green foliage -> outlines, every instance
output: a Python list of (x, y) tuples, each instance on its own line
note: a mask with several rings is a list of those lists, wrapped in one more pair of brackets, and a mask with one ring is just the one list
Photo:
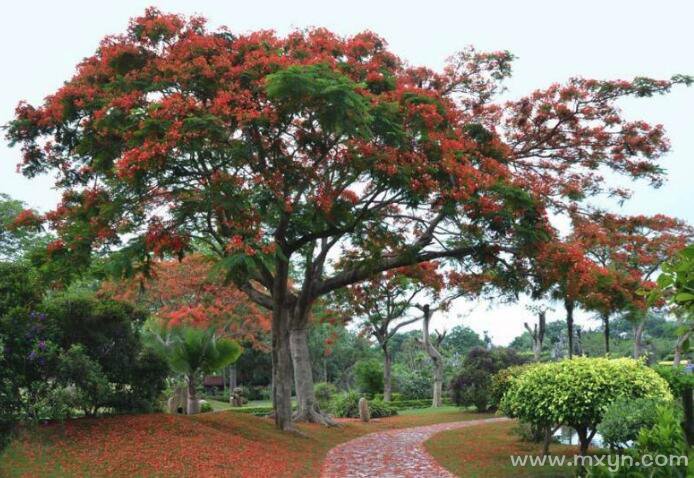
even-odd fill
[(166, 364), (152, 352), (144, 348), (140, 331), (145, 317), (144, 312), (126, 303), (97, 298), (87, 293), (79, 292), (73, 294), (69, 293), (56, 295), (45, 301), (42, 307), (47, 322), (58, 330), (55, 341), (60, 348), (67, 351), (74, 345), (79, 345), (88, 358), (97, 363), (108, 381), (111, 391), (107, 406), (117, 412), (146, 412), (156, 409), (156, 403), (165, 385), (167, 370)]
[(98, 362), (88, 356), (83, 345), (73, 345), (67, 350), (62, 352), (59, 358), (58, 374), (61, 380), (68, 386), (73, 386), (75, 391), (74, 406), (82, 409), (87, 416), (95, 416), (99, 408), (108, 404), (112, 391), (107, 378)]
[(675, 367), (670, 365), (657, 365), (652, 368), (668, 383), (668, 384), (672, 392), (676, 397), (680, 397), (686, 388), (694, 388), (694, 374), (686, 372), (684, 367), (682, 366)]
[(504, 395), (511, 385), (512, 380), (520, 376), (523, 372), (534, 365), (532, 364), (526, 364), (524, 365), (513, 366), (501, 370), (492, 376), (490, 390), (490, 406), (493, 408), (498, 408)]
[(395, 385), (401, 397), (406, 400), (430, 399), (432, 395), (432, 374), (430, 368), (421, 368), (413, 370), (406, 369), (405, 367), (395, 367), (394, 371)]
[(202, 402), (200, 406), (200, 412), (203, 413), (211, 412), (214, 410), (213, 409), (212, 405), (207, 402)]
[(315, 64), (313, 65), (294, 65), (266, 77), (266, 91), (269, 98), (277, 102), (285, 114), (292, 114), (309, 111), (315, 114), (323, 130), (332, 133), (354, 134), (366, 137), (370, 135), (369, 125), (372, 120), (367, 99), (357, 92), (358, 85), (347, 77), (336, 72), (326, 65)]
[(218, 336), (214, 328), (200, 328), (182, 325), (171, 327), (161, 326), (154, 321), (149, 321), (147, 325), (146, 343), (158, 354), (167, 361), (172, 370), (183, 374), (189, 377), (193, 377), (199, 374), (210, 374), (222, 368), (235, 362), (241, 354), (242, 349), (236, 341)]
[(492, 376), (499, 371), (510, 366), (522, 364), (522, 359), (511, 349), (498, 348), (491, 350), (480, 348), (474, 348), (468, 354), (461, 369), (451, 383), (451, 389), (453, 393), (453, 400), (456, 405), (468, 406), (473, 405), (479, 412), (486, 411), (493, 405)]
[(0, 193), (0, 260), (7, 261), (15, 261), (20, 259), (39, 246), (47, 244), (48, 236), (41, 231), (40, 226), (30, 227), (15, 228), (11, 226), (14, 221), (27, 207), (21, 201), (12, 199), (6, 194)]
[(627, 447), (629, 443), (636, 440), (641, 429), (645, 427), (650, 428), (656, 423), (658, 406), (663, 402), (659, 399), (647, 398), (630, 399), (626, 398), (621, 398), (614, 401), (606, 410), (600, 423), (597, 428), (604, 442), (613, 449), (622, 449)]
[(92, 415), (101, 409), (118, 412), (149, 411), (155, 408), (167, 373), (166, 364), (142, 348), (139, 331), (142, 314), (126, 304), (110, 301), (101, 301), (87, 294), (55, 293), (41, 302), (41, 289), (34, 273), (28, 266), (0, 264), (0, 421), (8, 425), (12, 422), (67, 418), (75, 408)]
[(360, 361), (355, 366), (356, 383), (360, 391), (371, 396), (377, 393), (382, 393), (384, 385), (383, 372), (383, 364), (379, 361), (371, 358), (370, 360)]
[[(333, 400), (332, 407), (332, 411), (337, 417), (346, 418), (359, 418), (359, 412), (358, 403), (362, 395), (357, 392), (352, 391), (339, 395)], [(380, 400), (371, 400), (368, 402), (371, 418), (377, 418), (391, 416), (397, 414), (397, 410), (391, 405)]]
[(579, 434), (587, 436), (588, 430), (594, 430), (601, 421), (606, 410), (618, 398), (649, 398), (668, 401), (673, 399), (666, 382), (655, 372), (638, 361), (627, 359), (583, 358), (538, 364), (529, 368), (512, 381), (501, 401), (501, 410), (508, 416), (517, 418), (539, 427), (546, 427), (564, 424), (576, 429)]
[(316, 398), (318, 401), (321, 409), (327, 409), (330, 402), (333, 398), (337, 392), (337, 388), (332, 383), (326, 382), (319, 382), (314, 385), (314, 391)]
[[(678, 411), (673, 406), (662, 404), (655, 409), (655, 423), (650, 427), (644, 427), (640, 429), (634, 448), (624, 451), (631, 459), (631, 463), (620, 467), (616, 470), (611, 470), (604, 466), (599, 466), (589, 469), (589, 476), (597, 478), (684, 478), (688, 476), (686, 461), (688, 448), (680, 422), (681, 418)], [(656, 457), (663, 457), (669, 460), (665, 463), (653, 464)], [(644, 462), (646, 455), (652, 466), (644, 467), (636, 465)], [(670, 463), (671, 457), (680, 458)]]
[(523, 441), (527, 442), (538, 443), (543, 441), (545, 437), (545, 430), (538, 426), (533, 424), (522, 421), (519, 421), (517, 425), (512, 429), (512, 433), (516, 435)]

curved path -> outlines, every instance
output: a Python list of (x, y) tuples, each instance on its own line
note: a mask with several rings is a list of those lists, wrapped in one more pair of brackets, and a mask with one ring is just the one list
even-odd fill
[(505, 417), (454, 422), (385, 431), (368, 434), (337, 446), (329, 451), (322, 469), (322, 478), (394, 478), (398, 477), (417, 478), (456, 478), (452, 474), (439, 465), (425, 449), (423, 443), (434, 434), (442, 431), (507, 420)]

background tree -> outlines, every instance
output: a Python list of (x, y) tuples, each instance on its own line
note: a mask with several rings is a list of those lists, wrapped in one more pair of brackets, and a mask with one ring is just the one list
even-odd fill
[(422, 345), (425, 350), (431, 359), (434, 367), (432, 402), (432, 407), (439, 407), (443, 405), (444, 362), (443, 357), (439, 350), (441, 344), (445, 338), (446, 333), (437, 331), (435, 337), (431, 338), (429, 330), (432, 313), (431, 307), (427, 304), (421, 307), (423, 315), (422, 320)]
[(546, 329), (546, 318), (547, 308), (543, 307), (536, 307), (531, 310), (536, 312), (538, 319), (537, 323), (531, 328), (527, 322), (523, 323), (525, 328), (532, 338), (532, 349), (535, 361), (538, 362), (540, 361)]
[(652, 289), (655, 285), (653, 279), (663, 263), (685, 247), (694, 234), (694, 230), (683, 222), (663, 215), (647, 216), (619, 216), (614, 214), (597, 211), (587, 217), (575, 216), (574, 221), (575, 238), (582, 242), (588, 254), (602, 267), (612, 271), (612, 296), (618, 299), (610, 301), (599, 287), (592, 296), (598, 296), (597, 303), (608, 304), (600, 307), (605, 315), (610, 308), (621, 305), (633, 322), (634, 338), (634, 358), (640, 357), (643, 352), (642, 340), (648, 304), (644, 296), (640, 291)]
[(40, 215), (31, 209), (27, 209), (23, 202), (13, 199), (4, 193), (0, 193), (0, 261), (15, 261), (23, 257), (32, 250), (48, 243), (48, 235), (43, 233), (41, 225), (42, 221)]
[(501, 370), (512, 366), (521, 365), (524, 361), (514, 350), (501, 348), (497, 348), (490, 350), (483, 348), (475, 348), (469, 352), (461, 368), (451, 382), (451, 387), (454, 402), (458, 405), (473, 406), (480, 412), (487, 411), (492, 403), (493, 396), (492, 383), (492, 376)]
[(678, 366), (683, 352), (688, 351), (690, 338), (694, 333), (694, 245), (690, 244), (679, 252), (662, 266), (662, 273), (657, 280), (657, 287), (652, 289), (648, 297), (649, 303), (657, 303), (665, 295), (676, 308), (676, 313), (681, 324), (678, 335), (673, 365)]
[(435, 274), (436, 265), (419, 265), (420, 271), (404, 269), (388, 271), (376, 276), (365, 282), (351, 286), (348, 290), (350, 306), (356, 316), (363, 317), (362, 327), (365, 332), (375, 338), (383, 353), (383, 376), (384, 388), (383, 393), (384, 401), (389, 402), (392, 396), (392, 353), (389, 347), (391, 339), (401, 328), (421, 320), (419, 315), (413, 316), (409, 313), (419, 295), (427, 289), (427, 284), (419, 279), (425, 275), (420, 273), (420, 278), (416, 277), (417, 272), (429, 272), (428, 276), (431, 282), (437, 282)]
[(195, 414), (200, 412), (200, 405), (197, 397), (198, 375), (203, 374), (210, 374), (236, 361), (242, 352), (241, 348), (236, 341), (222, 337), (218, 337), (216, 330), (212, 327), (201, 328), (188, 325), (178, 325), (170, 326), (159, 324), (155, 321), (150, 321), (146, 338), (149, 346), (167, 361), (172, 370), (184, 374), (186, 379), (188, 392), (187, 403), (187, 414)]

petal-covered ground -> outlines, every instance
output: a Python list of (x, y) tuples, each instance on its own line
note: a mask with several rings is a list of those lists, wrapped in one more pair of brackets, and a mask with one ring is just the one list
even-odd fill
[(444, 431), (494, 423), (508, 420), (503, 418), (489, 418), (491, 419), (471, 420), (423, 426), (373, 433), (339, 445), (328, 453), (323, 467), (322, 478), (445, 478), (455, 478), (455, 476), (440, 466), (424, 448), (424, 441), (437, 433)]
[(162, 414), (119, 416), (94, 419), (80, 419), (25, 430), (0, 456), (0, 476), (5, 477), (150, 477), (319, 477), (323, 460), (330, 449), (341, 443), (369, 433), (392, 429), (481, 418), (479, 414), (463, 413), (449, 406), (439, 410), (424, 409), (364, 424), (355, 420), (344, 420), (339, 428), (328, 428), (318, 425), (300, 425), (303, 437), (277, 431), (270, 420), (232, 412), (207, 413), (191, 417)]
[[(521, 441), (513, 429), (518, 426), (516, 421), (505, 421), (480, 426), (446, 431), (433, 435), (424, 445), (426, 449), (440, 465), (444, 467), (454, 476), (470, 478), (524, 477), (564, 478), (575, 477), (575, 469), (568, 467), (549, 466), (539, 467), (512, 467), (510, 455), (539, 455), (541, 444)], [(570, 457), (578, 451), (576, 446), (553, 444), (550, 449), (552, 456), (563, 455)]]

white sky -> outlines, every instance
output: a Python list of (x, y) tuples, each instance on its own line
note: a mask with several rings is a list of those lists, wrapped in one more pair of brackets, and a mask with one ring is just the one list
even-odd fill
[[(103, 35), (123, 32), (130, 17), (140, 15), (149, 4), (165, 11), (204, 15), (213, 27), (224, 25), (237, 32), (271, 28), (283, 34), (295, 27), (323, 26), (341, 34), (352, 34), (369, 28), (385, 38), (393, 51), (413, 64), (439, 68), (447, 56), (471, 44), (482, 50), (508, 49), (517, 56), (513, 77), (507, 84), (512, 98), (572, 76), (603, 78), (628, 78), (641, 75), (665, 79), (676, 73), (694, 74), (694, 56), (691, 51), (691, 19), (694, 14), (694, 4), (687, 1), (584, 1), (578, 2), (536, 1), (369, 1), (207, 1), (35, 1), (24, 0), (3, 3), (0, 19), (0, 42), (4, 66), (0, 94), (0, 124), (8, 122), (20, 98), (36, 104), (73, 74), (75, 65), (84, 57), (92, 54)], [(629, 118), (664, 124), (672, 141), (672, 151), (663, 161), (670, 174), (668, 183), (657, 191), (637, 184), (635, 197), (619, 211), (625, 213), (666, 213), (694, 223), (694, 191), (693, 134), (694, 89), (678, 89), (669, 96), (624, 102), (623, 107)], [(491, 308), (483, 303), (470, 312), (470, 304), (462, 304), (445, 317), (436, 317), (432, 327), (450, 327), (461, 322), (480, 332), (488, 330), (495, 343), (505, 344), (523, 331), (523, 321), (533, 317), (521, 306)], [(51, 178), (40, 178), (29, 181), (14, 172), (20, 154), (0, 140), (0, 190), (44, 212), (56, 203), (58, 193), (51, 189)], [(549, 314), (549, 319), (561, 318), (558, 311)]]

